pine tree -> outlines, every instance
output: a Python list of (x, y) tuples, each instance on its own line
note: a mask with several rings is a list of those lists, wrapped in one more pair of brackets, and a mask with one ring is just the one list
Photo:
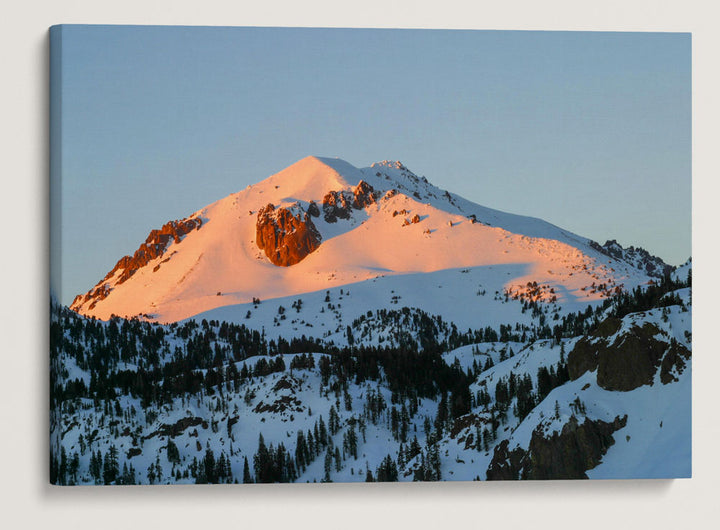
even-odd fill
[(158, 454), (156, 459), (155, 468), (156, 477), (158, 482), (162, 482), (163, 476), (163, 471), (159, 458), (159, 454)]
[(397, 409), (394, 405), (391, 409), (390, 420), (392, 437), (397, 441), (399, 438), (399, 428), (400, 416)]
[(155, 483), (157, 477), (155, 471), (155, 467), (154, 463), (151, 463), (148, 468), (147, 471), (147, 476), (148, 480), (151, 485)]
[(249, 483), (253, 483), (253, 480), (250, 472), (249, 465), (247, 457), (244, 457), (243, 472), (243, 483), (247, 484)]
[(167, 453), (167, 458), (169, 462), (176, 464), (180, 464), (180, 457), (178, 448), (176, 444), (172, 440), (168, 438)]
[(332, 404), (329, 415), (329, 426), (330, 432), (333, 436), (338, 432), (339, 428), (339, 422), (340, 424), (339, 416), (336, 409)]
[(319, 419), (318, 431), (318, 435), (317, 439), (324, 445), (328, 445), (328, 437), (327, 430), (322, 414)]
[(308, 429), (306, 436), (308, 451), (308, 464), (318, 456), (319, 452), (319, 448), (315, 442), (311, 431)]
[(117, 484), (126, 485), (130, 485), (128, 484), (134, 483), (134, 478), (133, 476), (133, 480), (131, 483), (130, 477), (130, 473), (128, 467), (127, 462), (124, 462), (121, 474), (117, 481)]
[(61, 455), (59, 469), (58, 478), (58, 482), (61, 486), (67, 484), (67, 473), (68, 465), (66, 451), (64, 445), (61, 448)]
[(486, 426), (483, 430), (483, 450), (487, 452), (488, 450), (489, 452), (490, 440), (492, 436), (492, 435), (490, 431)]
[(90, 473), (96, 484), (100, 484), (103, 475), (102, 472), (102, 457), (99, 451), (95, 452), (92, 452), (90, 462)]
[(308, 462), (307, 448), (303, 431), (299, 429), (297, 432), (296, 441), (295, 459), (299, 470), (304, 470)]
[(447, 423), (448, 419), (448, 397), (446, 392), (443, 392), (441, 396), (440, 402), (439, 402), (435, 420), (435, 428), (437, 432), (441, 435)]
[(399, 448), (398, 453), (397, 465), (399, 469), (403, 468), (405, 464), (405, 449), (403, 444), (401, 443)]
[(346, 411), (352, 411), (352, 399), (346, 387), (344, 391), (344, 406)]
[(377, 469), (376, 474), (378, 482), (398, 482), (398, 472), (396, 464), (390, 455), (387, 455), (383, 460), (380, 465)]
[(68, 465), (69, 483), (73, 485), (78, 483), (78, 473), (80, 464), (79, 455), (77, 452), (74, 452), (73, 456), (70, 460), (69, 467)]
[(373, 475), (368, 466), (367, 461), (366, 463), (365, 482), (375, 482)]
[(331, 482), (330, 474), (332, 467), (332, 462), (333, 458), (332, 449), (328, 448), (325, 456), (324, 465), (324, 473), (323, 482)]
[(409, 429), (409, 425), (410, 421), (409, 413), (404, 403), (401, 410), (400, 421), (401, 419), (399, 436), (401, 444), (407, 442), (407, 437)]
[(334, 452), (335, 468), (336, 472), (340, 472), (342, 467), (342, 462), (340, 452), (338, 447), (336, 447)]
[(255, 472), (255, 482), (260, 483), (269, 483), (273, 482), (272, 470), (273, 468), (272, 455), (270, 450), (266, 447), (262, 433), (259, 434), (258, 449), (253, 459), (253, 465)]
[(358, 449), (358, 444), (357, 433), (356, 435), (354, 424), (351, 424), (349, 428), (344, 435), (343, 444), (343, 450), (350, 455), (356, 460), (358, 455), (357, 447)]
[(218, 483), (218, 470), (216, 466), (215, 455), (208, 443), (206, 446), (206, 451), (202, 462), (203, 464), (205, 479), (207, 483), (212, 484)]
[(105, 456), (103, 468), (103, 479), (105, 484), (112, 484), (116, 479), (119, 473), (118, 454), (116, 447), (112, 444)]
[(424, 480), (435, 481), (441, 480), (441, 463), (436, 440), (432, 436), (428, 441), (427, 447), (426, 449), (427, 453), (424, 466), (425, 476)]

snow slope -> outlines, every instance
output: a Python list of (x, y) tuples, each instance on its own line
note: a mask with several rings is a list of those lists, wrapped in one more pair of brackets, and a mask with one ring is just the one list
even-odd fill
[[(104, 482), (92, 476), (91, 455), (117, 449), (119, 467), (133, 465), (137, 483), (194, 483), (197, 464), (209, 451), (228, 460), (233, 479), (242, 480), (244, 459), (248, 459), (252, 475), (261, 433), (267, 446), (283, 446), (297, 457), (298, 432), (311, 432), (319, 422), (327, 424), (335, 411), (339, 420), (328, 447), (338, 448), (340, 459), (334, 459), (327, 474), (325, 446), (300, 467), (296, 482), (364, 481), (368, 469), (374, 474), (388, 454), (397, 462), (399, 481), (411, 481), (429, 453), (436, 449), (441, 480), (484, 480), (500, 444), (507, 441), (510, 449), (527, 450), (534, 432), (540, 429), (547, 438), (559, 432), (575, 418), (581, 424), (584, 420), (612, 422), (614, 418), (625, 417), (625, 425), (612, 434), (613, 441), (596, 466), (586, 471), (588, 478), (674, 478), (691, 476), (691, 360), (672, 383), (662, 383), (659, 369), (652, 382), (628, 391), (608, 391), (598, 384), (595, 370), (556, 386), (522, 418), (516, 415), (517, 398), (512, 399), (503, 418), (499, 412), (495, 387), (511, 377), (531, 379), (533, 391), (539, 391), (538, 370), (560, 367), (581, 337), (572, 337), (557, 342), (550, 339), (531, 342), (479, 342), (444, 352), (442, 360), (472, 375), (469, 390), (476, 397), (470, 411), (445, 427), (439, 440), (428, 430), (438, 415), (440, 399), (420, 398), (415, 402), (392, 392), (386, 378), (340, 381), (333, 375), (324, 380), (321, 360), (330, 355), (314, 352), (314, 367), (291, 367), (298, 354), (256, 355), (215, 368), (229, 374), (231, 368), (254, 371), (260, 362), (284, 362), (284, 369), (232, 383), (229, 376), (224, 384), (201, 387), (198, 391), (162, 399), (147, 405), (142, 397), (118, 388), (113, 399), (80, 398), (62, 401), (51, 410), (51, 445), (58, 456), (64, 450), (69, 460), (77, 454), (78, 464), (71, 483), (90, 484)], [(62, 317), (54, 316), (67, 342), (53, 355), (55, 381), (66, 384), (78, 379), (91, 386), (91, 367), (80, 367), (75, 359), (85, 346), (90, 352), (97, 339), (79, 331), (83, 325), (102, 331), (101, 337), (124, 336), (123, 322), (94, 322), (70, 312)], [(689, 288), (677, 290), (681, 304), (626, 315), (613, 336), (622, 337), (636, 326), (653, 325), (658, 329), (657, 339), (668, 344), (674, 341), (691, 349), (691, 305)], [(198, 337), (210, 337), (213, 348), (225, 346), (220, 324), (195, 324), (188, 338), (178, 325), (160, 326), (140, 323), (146, 333), (138, 337), (138, 362), (147, 364), (141, 345), (162, 329), (159, 365), (167, 363)], [(403, 409), (410, 410), (405, 437), (394, 432), (393, 415)], [(346, 438), (352, 430), (357, 436), (357, 456), (347, 447)], [(135, 372), (139, 366), (120, 361), (115, 370)], [(374, 416), (369, 405), (380, 397), (384, 404)], [(492, 418), (499, 418), (496, 434), (489, 440)], [(170, 457), (169, 441), (178, 447), (177, 460)], [(422, 453), (411, 456), (411, 446), (415, 438)], [(488, 392), (488, 402), (482, 403), (481, 392)], [(161, 477), (150, 478), (161, 468)], [(207, 369), (193, 370), (207, 375)]]

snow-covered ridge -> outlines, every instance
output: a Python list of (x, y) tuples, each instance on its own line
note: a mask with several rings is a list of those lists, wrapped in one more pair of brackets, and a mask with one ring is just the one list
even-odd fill
[(627, 248), (623, 248), (616, 240), (608, 240), (603, 246), (593, 241), (589, 243), (591, 247), (616, 259), (624, 261), (638, 269), (644, 271), (649, 275), (658, 278), (662, 278), (673, 271), (676, 268), (665, 263), (658, 257), (652, 255), (644, 249), (631, 246)]
[(673, 280), (678, 281), (683, 281), (691, 279), (692, 262), (692, 258), (689, 258), (686, 262), (676, 268), (673, 272), (671, 276)]

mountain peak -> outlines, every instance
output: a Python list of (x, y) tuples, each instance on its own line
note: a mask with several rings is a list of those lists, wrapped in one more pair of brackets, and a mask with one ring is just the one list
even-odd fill
[(371, 168), (383, 168), (409, 171), (407, 167), (401, 162), (396, 160), (395, 161), (391, 160), (385, 160), (371, 164)]
[(431, 185), (425, 177), (420, 177), (407, 168), (402, 162), (395, 160), (384, 160), (372, 164), (368, 170), (377, 176), (385, 176), (389, 179), (401, 185), (406, 185), (410, 183), (414, 190), (418, 186)]
[(364, 177), (361, 171), (342, 159), (313, 156), (308, 156), (298, 161), (256, 185), (278, 191), (283, 198), (289, 198), (319, 201), (329, 191), (337, 191), (356, 186)]
[(385, 160), (374, 163), (369, 167), (359, 168), (340, 158), (313, 156), (307, 156), (258, 184), (264, 193), (270, 193), (283, 203), (287, 199), (291, 202), (298, 200), (308, 201), (313, 200), (320, 202), (328, 192), (350, 190), (356, 187), (363, 181), (370, 183), (378, 190), (386, 191), (395, 187), (410, 194), (423, 190), (431, 185), (425, 177), (419, 177), (399, 161)]

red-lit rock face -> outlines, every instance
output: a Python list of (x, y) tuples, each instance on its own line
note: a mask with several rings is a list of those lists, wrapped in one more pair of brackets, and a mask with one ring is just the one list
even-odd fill
[(111, 291), (105, 281), (114, 276), (117, 271), (123, 270), (114, 286), (120, 285), (133, 276), (135, 272), (147, 264), (152, 260), (163, 255), (171, 239), (176, 243), (180, 242), (183, 236), (196, 229), (201, 228), (202, 220), (197, 218), (172, 221), (168, 222), (158, 230), (152, 230), (144, 242), (132, 256), (125, 256), (118, 261), (113, 269), (94, 288), (84, 295), (78, 295), (71, 305), (72, 309), (92, 299), (92, 303), (87, 309), (92, 309), (97, 302), (107, 297)]
[(171, 221), (167, 223), (159, 230), (152, 230), (144, 243), (138, 249), (132, 257), (126, 256), (119, 261), (111, 272), (110, 277), (118, 269), (122, 268), (124, 270), (117, 284), (121, 284), (134, 274), (136, 270), (142, 267), (154, 259), (163, 255), (171, 239), (176, 243), (179, 243), (182, 237), (194, 229), (199, 229), (202, 223), (201, 219), (188, 219), (177, 221)]
[[(258, 211), (256, 226), (256, 243), (272, 263), (279, 266), (291, 266), (301, 261), (320, 246), (322, 237), (311, 218), (320, 216), (320, 207), (314, 202), (310, 202), (306, 212), (301, 208), (294, 209), (296, 213), (285, 207), (276, 207), (272, 204), (267, 205)], [(324, 197), (322, 203), (323, 218), (326, 222), (335, 223), (338, 219), (349, 220), (353, 210), (358, 210), (376, 202), (376, 193), (372, 186), (361, 180), (353, 191), (330, 191)]]
[(305, 212), (301, 212), (296, 215), (286, 208), (280, 207), (276, 209), (271, 203), (259, 210), (256, 225), (256, 242), (259, 248), (263, 250), (270, 261), (277, 266), (291, 266), (300, 262), (308, 255), (319, 247), (321, 241), (321, 237), (309, 214)]
[(358, 210), (362, 209), (376, 202), (376, 193), (372, 186), (364, 181), (360, 181), (353, 191), (332, 191), (326, 194), (323, 200), (322, 206), (324, 214), (324, 218), (326, 222), (333, 223), (340, 219), (349, 219), (353, 209)]
[(353, 208), (358, 209), (364, 208), (375, 202), (376, 193), (373, 187), (366, 182), (361, 180), (356, 187), (354, 191), (354, 197)]

